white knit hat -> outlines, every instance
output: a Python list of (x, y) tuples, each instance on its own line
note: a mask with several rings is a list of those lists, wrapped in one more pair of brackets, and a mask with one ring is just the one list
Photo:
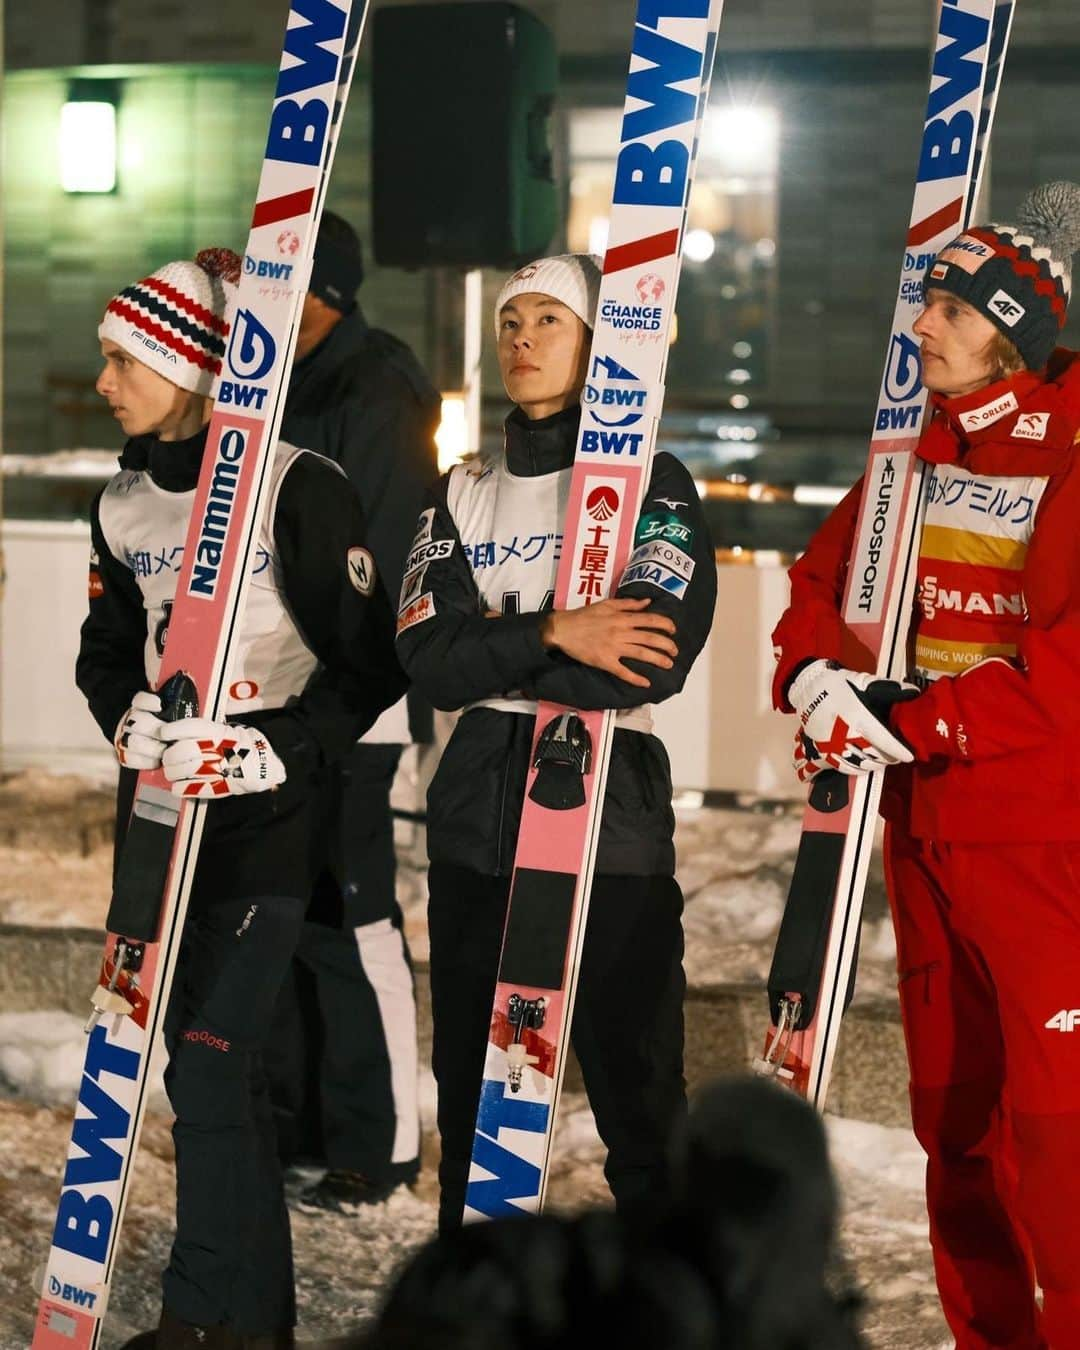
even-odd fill
[(168, 263), (144, 279), (122, 290), (110, 301), (98, 330), (99, 339), (107, 339), (179, 387), (209, 397), (224, 355), (241, 263), (239, 256), (227, 249), (206, 249), (193, 260)]
[(564, 254), (534, 261), (514, 273), (502, 287), (495, 304), (495, 331), (499, 335), (501, 310), (507, 302), (517, 295), (528, 293), (545, 294), (563, 303), (591, 329), (595, 326), (595, 317), (601, 280), (603, 260), (596, 254)]

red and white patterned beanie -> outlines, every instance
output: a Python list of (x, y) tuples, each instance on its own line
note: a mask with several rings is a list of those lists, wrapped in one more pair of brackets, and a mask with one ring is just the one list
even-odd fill
[(229, 249), (218, 248), (202, 250), (193, 261), (172, 261), (143, 279), (119, 292), (109, 303), (98, 331), (99, 339), (107, 339), (173, 383), (195, 393), (210, 396), (224, 356), (241, 265), (241, 258)]

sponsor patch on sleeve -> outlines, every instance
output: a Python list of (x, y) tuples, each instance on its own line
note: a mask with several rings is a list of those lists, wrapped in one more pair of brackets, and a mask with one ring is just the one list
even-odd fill
[(431, 592), (426, 592), (410, 603), (399, 612), (396, 631), (398, 635), (410, 628), (433, 617), (437, 613), (434, 598)]
[(624, 572), (619, 583), (620, 588), (631, 583), (644, 583), (655, 587), (677, 598), (682, 599), (689, 584), (687, 578), (670, 571), (665, 567), (652, 562), (640, 562), (629, 565)]
[(629, 565), (649, 562), (663, 567), (690, 580), (694, 574), (695, 562), (693, 558), (675, 545), (659, 541), (639, 545), (634, 551), (628, 561)]
[(97, 548), (91, 547), (89, 560), (88, 589), (89, 599), (100, 598), (104, 593), (104, 587), (102, 578), (99, 570), (100, 560)]
[(455, 547), (453, 539), (444, 539), (435, 541), (426, 541), (414, 545), (406, 562), (404, 569), (406, 576), (418, 568), (424, 567), (431, 562), (440, 560), (449, 556)]
[(399, 613), (407, 608), (423, 591), (426, 577), (427, 567), (422, 566), (406, 574), (403, 580), (399, 598)]
[(677, 544), (686, 550), (692, 548), (694, 539), (694, 530), (676, 515), (670, 512), (651, 512), (640, 517), (637, 524), (634, 539), (635, 546), (655, 541), (665, 541)]
[(412, 544), (412, 548), (416, 548), (420, 545), (431, 540), (433, 521), (436, 508), (432, 507), (422, 511), (418, 519), (417, 525)]
[(347, 551), (347, 569), (350, 583), (364, 598), (370, 598), (374, 592), (376, 583), (376, 567), (371, 553), (365, 548), (356, 545)]

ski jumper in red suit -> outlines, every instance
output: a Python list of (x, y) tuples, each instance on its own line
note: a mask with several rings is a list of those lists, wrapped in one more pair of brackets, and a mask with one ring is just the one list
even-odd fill
[[(1075, 1164), (1080, 1132), (1080, 787), (1075, 760), (1080, 709), (1080, 356), (1059, 348), (1043, 374), (1024, 372), (958, 398), (937, 397), (917, 451), (931, 466), (910, 652), (910, 676), (925, 692), (893, 708), (889, 725), (913, 750), (916, 763), (888, 770), (883, 801), (886, 877), (897, 937), (900, 1000), (911, 1072), (911, 1108), (915, 1132), (928, 1155), (927, 1192), (931, 1239), (942, 1305), (959, 1350), (1080, 1350), (1080, 1171)], [(870, 658), (841, 619), (840, 609), (862, 484), (846, 496), (791, 571), (791, 605), (776, 628), (775, 706), (792, 711), (785, 694), (796, 667), (810, 658), (832, 658), (853, 669), (871, 670)], [(1036, 1278), (1045, 1295), (1041, 1318), (1033, 1295)]]

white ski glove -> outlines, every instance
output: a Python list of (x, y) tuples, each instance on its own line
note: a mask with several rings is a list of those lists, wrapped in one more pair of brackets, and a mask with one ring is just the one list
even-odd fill
[(139, 691), (134, 695), (131, 707), (120, 718), (114, 734), (113, 743), (119, 763), (124, 767), (136, 770), (155, 770), (160, 766), (165, 747), (160, 734), (167, 724), (161, 719), (162, 705), (159, 696), (148, 691)]
[(816, 660), (802, 670), (790, 686), (787, 697), (798, 715), (807, 744), (803, 748), (807, 760), (816, 762), (815, 772), (827, 767), (846, 774), (858, 774), (913, 760), (912, 751), (888, 729), (885, 720), (893, 703), (917, 697), (920, 691), (913, 685), (845, 669), (832, 661)]
[(272, 790), (286, 780), (285, 766), (260, 730), (201, 718), (190, 718), (163, 725), (161, 736), (167, 747), (162, 758), (162, 767), (175, 795), (187, 798), (212, 799)]

